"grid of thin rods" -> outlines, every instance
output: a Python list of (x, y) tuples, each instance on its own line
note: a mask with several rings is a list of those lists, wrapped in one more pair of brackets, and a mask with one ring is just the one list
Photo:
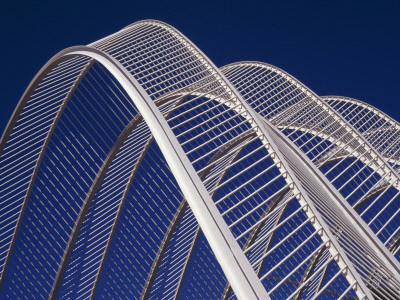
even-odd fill
[[(119, 102), (109, 97), (110, 90), (100, 83), (100, 75), (101, 69), (95, 65), (91, 65), (90, 70), (85, 73), (85, 77), (80, 80), (68, 102), (64, 107), (63, 112), (56, 124), (43, 155), (24, 213), (22, 217), (17, 239), (10, 257), (10, 263), (4, 278), (2, 292), (18, 291), (27, 292), (36, 297), (41, 298), (49, 293), (54, 284), (54, 279), (59, 271), (62, 257), (70, 240), (83, 206), (90, 194), (91, 188), (106, 158), (109, 151), (113, 146), (119, 135), (123, 131), (135, 109), (127, 98)], [(36, 285), (34, 280), (39, 280), (40, 284)], [(19, 268), (18, 265), (24, 265), (26, 268)], [(130, 111), (125, 107), (130, 106)]]
[[(234, 296), (217, 262), (189, 207), (174, 219), (185, 200), (147, 126), (129, 98), (116, 81), (102, 66), (82, 58), (74, 58), (57, 66), (40, 84), (20, 115), (1, 157), (0, 164), (9, 175), (2, 183), (6, 190), (2, 191), (17, 208), (4, 218), (4, 260), (14, 231), (28, 185), (32, 183), (8, 267), (5, 273), (1, 294), (21, 297), (26, 293), (34, 297), (42, 298), (55, 289), (58, 297), (140, 298), (146, 295), (157, 298), (204, 296), (209, 298)], [(140, 84), (159, 108), (231, 231), (271, 298), (315, 298), (323, 294), (333, 294), (340, 297), (354, 296), (356, 291), (362, 293), (349, 268), (326, 233), (328, 229), (309, 201), (309, 196), (299, 190), (299, 181), (291, 175), (279, 154), (242, 102), (221, 75), (193, 45), (174, 29), (160, 22), (142, 21), (91, 45), (116, 58)], [(303, 150), (310, 146), (310, 135), (297, 136), (298, 124), (308, 124), (307, 133), (322, 132), (328, 136), (341, 136), (339, 141), (354, 148), (369, 161), (372, 154), (360, 149), (359, 141), (343, 129), (301, 91), (286, 83), (277, 74), (265, 75), (262, 70), (233, 71), (245, 85), (249, 74), (255, 71), (265, 82), (274, 82), (269, 91), (272, 103), (262, 101), (267, 93), (259, 88), (252, 96), (261, 115), (267, 114), (275, 119), (275, 124), (289, 135)], [(335, 142), (317, 140), (318, 145), (307, 153), (315, 161), (332, 149)], [(398, 286), (384, 267), (378, 276), (391, 279), (382, 285), (373, 277), (368, 284), (374, 288)], [(363, 273), (370, 274), (371, 265), (380, 260), (374, 257), (372, 261), (354, 259)], [(320, 208), (328, 224), (333, 216)], [(306, 186), (311, 196), (319, 188)], [(288, 92), (294, 101), (279, 97)], [(44, 153), (37, 168), (35, 164), (40, 153)], [(27, 177), (17, 177), (24, 167)], [(15, 159), (19, 164), (10, 166), (10, 159)], [(176, 226), (172, 232), (168, 231), (174, 221)], [(389, 173), (383, 168), (380, 177)], [(39, 140), (31, 145), (32, 136)], [(165, 250), (159, 252), (166, 240)], [(23, 148), (28, 143), (32, 150)], [(32, 172), (37, 173), (32, 181)]]
[[(383, 137), (376, 128), (387, 125), (388, 121), (376, 115), (372, 118), (372, 112), (355, 108), (355, 104), (341, 105), (340, 113), (348, 117), (350, 124), (363, 133), (368, 126), (373, 131), (373, 135), (366, 133), (366, 139), (372, 144), (373, 148), (363, 142), (352, 132), (352, 128), (334, 118), (321, 101), (293, 78), (276, 68), (249, 63), (240, 67), (225, 69), (228, 78), (232, 80), (237, 88), (244, 91), (243, 95), (257, 112), (267, 118), (288, 135), (291, 140), (317, 165), (347, 200), (360, 214), (385, 245), (389, 245), (395, 238), (398, 231), (399, 213), (396, 209), (398, 205), (398, 175), (390, 168), (388, 163), (394, 164), (397, 144), (391, 140), (387, 141), (391, 146), (381, 143)], [(390, 134), (396, 136), (397, 131), (390, 130)], [(390, 155), (383, 153), (384, 148)], [(382, 152), (384, 159), (378, 156)]]
[(32, 178), (35, 174), (35, 168), (41, 155), (41, 149), (46, 142), (46, 138), (62, 108), (64, 102), (82, 70), (88, 62), (88, 59), (82, 58), (73, 58), (61, 63), (50, 71), (31, 94), (25, 103), (21, 103), (21, 111), (18, 119), (14, 125), (13, 129), (1, 154), (0, 161), (0, 228), (2, 228), (0, 235), (0, 276), (2, 274), (12, 239), (16, 229), (18, 217), (21, 211), (25, 198), (29, 196), (29, 192)]
[[(331, 107), (337, 111), (353, 126), (361, 133), (364, 137), (382, 156), (388, 163), (392, 165), (395, 171), (399, 173), (400, 131), (400, 127), (399, 123), (377, 109), (361, 101), (342, 97), (322, 97)], [(383, 242), (398, 259), (399, 247), (398, 239), (400, 234), (398, 224), (400, 215), (400, 210), (398, 207), (399, 196), (398, 189), (394, 187), (394, 183), (390, 183), (385, 180), (381, 180), (378, 184), (370, 189), (369, 199), (357, 207), (361, 216), (363, 216), (369, 225), (376, 230), (378, 236), (386, 232), (383, 238)], [(394, 229), (385, 229), (390, 227)]]
[[(182, 44), (182, 38), (176, 40), (173, 33), (162, 34), (163, 26), (154, 26), (150, 21), (147, 27), (131, 27), (138, 33), (144, 32), (143, 38), (134, 40), (127, 37), (118, 37), (122, 42), (111, 48), (105, 48), (106, 51), (121, 61), (124, 65), (138, 80), (151, 96), (157, 99), (161, 95), (176, 96), (188, 93), (183, 102), (174, 107), (174, 112), (168, 120), (170, 125), (194, 166), (200, 173), (205, 171), (208, 167), (207, 161), (211, 161), (217, 154), (217, 148), (223, 148), (237, 139), (256, 130), (248, 124), (248, 120), (237, 114), (238, 109), (237, 101), (229, 94), (225, 88), (215, 81), (215, 72), (210, 71), (210, 67), (202, 65), (202, 57), (187, 47), (179, 48)], [(241, 171), (232, 171), (230, 179), (226, 168), (222, 168), (213, 174), (208, 175), (204, 183), (211, 193), (216, 192), (214, 199), (235, 236), (242, 238), (246, 237), (257, 224), (267, 205), (275, 195), (290, 187), (284, 178), (281, 171), (282, 167), (274, 154), (265, 150), (269, 146), (259, 142), (255, 149), (243, 158), (238, 160), (241, 164), (234, 162), (229, 168), (237, 167)], [(216, 177), (225, 173), (225, 180), (215, 187)], [(232, 153), (228, 152), (217, 161), (223, 162)], [(294, 236), (298, 234), (295, 229), (289, 227)], [(257, 136), (251, 142), (257, 143)], [(135, 53), (136, 57), (132, 58), (131, 53)], [(164, 52), (161, 57), (158, 51)], [(231, 105), (235, 109), (228, 109)], [(309, 218), (303, 222), (310, 222)], [(169, 57), (169, 52), (174, 54)]]
[[(368, 146), (355, 136), (349, 127), (322, 104), (319, 99), (294, 79), (280, 70), (265, 64), (257, 63), (238, 63), (222, 68), (224, 73), (245, 99), (259, 114), (268, 119), (298, 146), (326, 175), (349, 202), (356, 201), (350, 197), (359, 199), (366, 196), (369, 191), (377, 187), (381, 179), (393, 174), (385, 163), (376, 156), (372, 159), (371, 152), (366, 150)], [(331, 217), (329, 211), (322, 210), (322, 206), (316, 205), (331, 228), (337, 223), (336, 217)], [(363, 268), (362, 271), (358, 270), (367, 282), (370, 275), (376, 272), (376, 267)], [(343, 246), (350, 257), (355, 258), (351, 251), (357, 252), (350, 247)], [(350, 156), (358, 162), (347, 163), (346, 167), (342, 166)], [(388, 288), (396, 290), (398, 283), (395, 281), (393, 286), (380, 288), (384, 291)], [(366, 262), (357, 262), (358, 269)], [(372, 261), (372, 266), (378, 263), (375, 257)], [(390, 186), (395, 185), (393, 179)], [(317, 194), (314, 193), (315, 202)], [(375, 211), (378, 215), (381, 211)], [(352, 241), (349, 237), (347, 242)], [(377, 265), (384, 265), (382, 262)]]

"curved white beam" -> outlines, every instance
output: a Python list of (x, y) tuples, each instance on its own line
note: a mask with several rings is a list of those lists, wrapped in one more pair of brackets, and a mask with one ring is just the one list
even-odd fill
[[(254, 61), (242, 61), (244, 62), (233, 63), (225, 66), (220, 69), (225, 70), (231, 67), (238, 66), (236, 67), (243, 66), (247, 67), (251, 66), (271, 71), (277, 73), (284, 79), (313, 100), (316, 104), (333, 118), (346, 132), (348, 134), (360, 145), (362, 145), (366, 152), (371, 154), (370, 158), (364, 157), (366, 164), (375, 164), (377, 168), (383, 166), (382, 170), (385, 174), (389, 174), (388, 177), (393, 178), (400, 179), (400, 175), (396, 172), (375, 148), (371, 146), (369, 142), (351, 125), (336, 111), (332, 108), (316, 94), (288, 73), (276, 67), (266, 63)], [(392, 179), (393, 183), (396, 184), (396, 180)]]
[[(212, 201), (210, 196), (181, 147), (162, 115), (143, 88), (138, 84), (130, 73), (115, 59), (101, 51), (86, 47), (79, 47), (68, 49), (63, 58), (82, 56), (91, 57), (106, 67), (122, 86), (136, 105), (146, 121), (155, 137), (177, 181), (194, 212), (216, 256), (233, 287), (238, 297), (268, 298), (268, 297), (261, 283), (234, 239), (229, 229)], [(151, 21), (144, 21), (164, 28), (174, 35), (201, 63), (202, 67), (205, 67), (226, 92), (231, 103), (227, 103), (227, 107), (236, 106), (235, 111), (250, 123), (264, 145), (273, 158), (290, 187), (295, 191), (300, 203), (304, 204), (305, 212), (316, 228), (316, 232), (320, 234), (323, 241), (328, 245), (333, 256), (338, 258), (338, 262), (350, 283), (358, 282), (353, 275), (351, 265), (344, 264), (343, 255), (337, 256), (337, 252), (341, 250), (335, 245), (333, 236), (325, 223), (313, 206), (311, 200), (290, 168), (288, 164), (280, 152), (276, 150), (276, 145), (270, 141), (270, 135), (264, 127), (263, 122), (257, 119), (257, 115), (235, 90), (221, 73), (193, 44), (171, 27), (163, 23)], [(368, 292), (364, 293), (364, 286), (360, 283), (361, 290), (356, 289), (361, 298)]]
[(346, 219), (348, 223), (357, 225), (352, 228), (366, 241), (370, 243), (371, 248), (375, 253), (376, 257), (383, 259), (385, 265), (389, 267), (398, 280), (400, 280), (400, 263), (394, 259), (393, 255), (388, 250), (377, 238), (369, 227), (365, 226), (364, 222), (355, 212), (343, 197), (314, 165), (308, 160), (306, 156), (291, 143), (286, 136), (265, 121), (265, 126), (270, 129), (271, 134), (276, 135), (282, 143), (281, 146), (282, 151), (286, 151), (292, 155), (291, 160), (292, 162), (296, 162), (298, 168), (302, 170), (304, 174), (309, 174), (308, 178), (317, 178), (321, 186), (319, 190), (324, 199), (331, 199), (329, 201), (342, 218)]
[(61, 56), (74, 56), (78, 55), (91, 57), (104, 66), (118, 81), (135, 104), (148, 125), (181, 189), (193, 211), (202, 229), (236, 294), (239, 298), (268, 299), (267, 293), (238, 245), (202, 183), (168, 125), (166, 121), (148, 95), (127, 70), (115, 59), (102, 51), (89, 47), (82, 46), (70, 48)]
[[(131, 74), (126, 71), (120, 63), (114, 59), (113, 65), (109, 66), (108, 55), (98, 51), (98, 53), (90, 53), (92, 58), (105, 65), (108, 70), (119, 82), (133, 100), (149, 126), (176, 178), (215, 254), (231, 284), (233, 289), (238, 297), (253, 295), (254, 297), (267, 296), (262, 284), (250, 266), (246, 258), (234, 239), (207, 192), (169, 127), (167, 123), (140, 85), (135, 82)], [(214, 74), (228, 91), (235, 93), (236, 102), (244, 105), (241, 114), (247, 115), (256, 130), (260, 130), (267, 139), (263, 141), (266, 146), (276, 149), (271, 143), (269, 135), (254, 111), (241, 98), (230, 84), (218, 70)], [(296, 178), (284, 161), (282, 156), (278, 155), (289, 177), (294, 184), (296, 190), (302, 194), (307, 204), (312, 208), (312, 203)], [(320, 237), (327, 242), (333, 242), (334, 238), (314, 207), (305, 212), (311, 214), (324, 229), (325, 234)], [(368, 291), (358, 277), (357, 273), (347, 272), (350, 282), (358, 282), (360, 289), (356, 289), (359, 295), (368, 295)], [(339, 265), (343, 268), (353, 268), (346, 260), (345, 254), (341, 252)], [(71, 51), (71, 55), (86, 55), (86, 50)], [(224, 246), (231, 251), (230, 255), (220, 251)], [(226, 240), (221, 246), (221, 237), (226, 239), (227, 235), (232, 240)], [(334, 245), (335, 251), (340, 252), (340, 246)], [(235, 270), (240, 272), (236, 274), (228, 273)], [(191, 184), (187, 185), (187, 178), (190, 178)], [(224, 265), (229, 261), (235, 265)], [(141, 96), (142, 101), (134, 100)], [(125, 74), (117, 72), (123, 70)], [(244, 265), (248, 269), (242, 269)], [(211, 69), (216, 70), (211, 65)]]
[[(334, 101), (344, 103), (348, 103), (354, 105), (358, 108), (362, 108), (370, 112), (381, 119), (391, 125), (389, 127), (386, 123), (382, 126), (361, 132), (359, 131), (361, 135), (362, 135), (368, 140), (369, 138), (377, 133), (383, 133), (390, 130), (396, 132), (400, 135), (400, 123), (395, 120), (375, 107), (364, 102), (363, 101), (351, 98), (338, 96), (324, 96), (320, 98), (323, 100), (334, 109), (336, 109), (328, 102)], [(384, 147), (387, 149), (391, 149), (395, 148), (397, 153), (396, 155), (392, 155), (383, 153), (379, 149), (375, 149), (381, 153), (384, 158), (389, 162), (395, 164), (399, 164), (400, 142), (398, 138), (392, 145)], [(363, 124), (359, 124), (359, 126), (363, 126)], [(346, 119), (345, 115), (342, 116)], [(373, 146), (375, 144), (371, 143)], [(337, 112), (340, 113), (340, 111)]]
[[(209, 173), (213, 170), (213, 167), (215, 167), (215, 163), (219, 158), (224, 156), (224, 154), (228, 152), (245, 141), (255, 136), (255, 133), (250, 133), (239, 137), (234, 139), (231, 144), (228, 145), (219, 149), (216, 154), (212, 157), (208, 163), (209, 167), (204, 168), (204, 171), (199, 174), (201, 180), (205, 179)], [(184, 263), (174, 296), (174, 300), (178, 298), (187, 269), (197, 241), (199, 235), (201, 231), (198, 225), (189, 250)], [(228, 160), (229, 161), (225, 163), (229, 165), (234, 162), (243, 150), (244, 146), (240, 148), (236, 149), (236, 153), (233, 154), (232, 158)], [(216, 189), (226, 176), (227, 170), (220, 174), (214, 185)], [(213, 198), (217, 190), (215, 189), (211, 194), (211, 198)]]
[[(278, 159), (283, 165), (279, 168), (281, 172), (286, 171), (288, 174), (286, 180), (293, 183), (295, 194), (300, 193), (299, 202), (310, 204), (310, 209), (305, 213), (316, 218), (315, 227), (321, 226), (326, 233), (321, 235), (322, 240), (326, 241), (331, 240), (335, 246), (329, 251), (334, 252), (336, 251), (341, 252), (342, 257), (339, 263), (342, 267), (350, 263), (348, 267), (353, 271), (345, 273), (349, 282), (358, 282), (360, 288), (355, 292), (362, 297), (366, 296), (372, 299), (371, 295), (360, 278), (357, 273), (354, 273), (354, 269), (346, 256), (338, 245), (335, 243), (334, 238), (327, 225), (314, 207), (312, 202), (305, 190), (302, 187), (300, 182), (294, 174), (283, 156), (278, 150), (270, 135), (259, 116), (243, 98), (230, 81), (223, 75), (222, 71), (215, 66), (196, 46), (189, 42), (187, 38), (182, 35), (177, 33), (173, 28), (166, 24), (161, 22), (154, 22), (168, 30), (179, 38), (196, 56), (200, 57), (209, 70), (210, 70), (228, 93), (234, 95), (234, 104), (240, 103), (244, 109), (240, 114), (248, 119), (256, 131), (260, 131), (263, 135), (262, 140), (267, 149), (271, 149), (277, 153)], [(343, 124), (358, 141), (360, 136), (354, 133), (354, 129), (350, 126), (338, 115), (326, 105), (324, 108), (332, 111), (336, 120)], [(325, 102), (318, 100), (321, 104)], [(307, 91), (308, 95), (311, 92)], [(372, 161), (376, 159), (374, 157)]]
[[(233, 82), (238, 81), (237, 87), (246, 91), (243, 93), (249, 93), (254, 89), (258, 96), (250, 96), (249, 101), (257, 101), (257, 107), (262, 107), (261, 102), (269, 103), (268, 98), (259, 96), (261, 90), (265, 91), (264, 86), (255, 88), (250, 84), (246, 85), (246, 76), (254, 79), (255, 83), (264, 73), (259, 70), (264, 70), (265, 74), (271, 74), (268, 72), (274, 72), (278, 74), (271, 77), (276, 77), (288, 84), (292, 85), (295, 91), (301, 92), (304, 97), (310, 101), (314, 101), (316, 106), (330, 117), (334, 118), (335, 122), (342, 128), (341, 133), (347, 135), (347, 142), (343, 144), (340, 137), (335, 140), (332, 133), (330, 134), (325, 133), (318, 129), (318, 119), (313, 123), (307, 124), (307, 117), (312, 119), (312, 115), (308, 116), (304, 116), (305, 122), (297, 125), (292, 119), (286, 124), (280, 126), (281, 131), (286, 128), (298, 131), (302, 131), (303, 135), (308, 132), (321, 137), (323, 141), (328, 141), (348, 151), (349, 155), (343, 156), (342, 159), (352, 156), (359, 159), (364, 165), (363, 170), (368, 166), (387, 181), (393, 186), (399, 189), (399, 175), (388, 162), (388, 158), (384, 156), (372, 145), (367, 141), (366, 137), (362, 136), (343, 116), (332, 108), (314, 93), (294, 78), (285, 72), (277, 68), (267, 64), (259, 62), (241, 62), (228, 65), (222, 68), (222, 69)], [(281, 109), (289, 111), (292, 104), (291, 100), (296, 98), (289, 93), (288, 100), (284, 93), (278, 94), (278, 102), (280, 101)], [(329, 125), (333, 122), (328, 122), (329, 119), (318, 110), (317, 111), (320, 118), (326, 121)], [(330, 157), (321, 152), (322, 157), (318, 157), (328, 161)], [(278, 126), (278, 122), (272, 117), (271, 122)], [(287, 100), (286, 106), (282, 105), (283, 99)], [(254, 78), (251, 75), (252, 71), (256, 74)], [(314, 149), (317, 153), (316, 147), (310, 149)], [(363, 183), (367, 182), (369, 176)], [(278, 115), (283, 115), (280, 111)], [(363, 155), (360, 157), (360, 151)], [(340, 174), (341, 170), (336, 172)], [(349, 139), (351, 135), (351, 142)], [(332, 167), (329, 172), (334, 168)]]

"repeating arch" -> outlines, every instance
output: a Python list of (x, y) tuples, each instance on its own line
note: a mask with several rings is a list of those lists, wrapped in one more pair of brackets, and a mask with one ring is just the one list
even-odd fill
[[(200, 223), (204, 222), (203, 229), (207, 234), (216, 235), (214, 240), (225, 245), (218, 249), (213, 249), (216, 256), (220, 255), (222, 260), (227, 260), (226, 267), (233, 269), (226, 273), (234, 278), (239, 274), (239, 279), (231, 279), (231, 283), (236, 282), (241, 288), (237, 290), (237, 293), (257, 298), (267, 297), (263, 288), (257, 285), (258, 279), (247, 265), (248, 261), (243, 258), (237, 258), (244, 254), (239, 251), (231, 252), (235, 247), (233, 239), (228, 236), (229, 229), (222, 227), (225, 224), (218, 212), (216, 212), (211, 200), (206, 200), (210, 203), (205, 203), (204, 198), (207, 199), (209, 196), (203, 185), (199, 181), (194, 172), (189, 161), (185, 160), (186, 155), (177, 145), (178, 143), (172, 132), (167, 131), (169, 127), (164, 119), (140, 85), (136, 83), (132, 77), (120, 63), (103, 52), (87, 47), (77, 47), (65, 52), (59, 56), (78, 56), (76, 55), (88, 56), (103, 64), (118, 81), (135, 103), (144, 119), (149, 125), (151, 131), (158, 143), (161, 147), (166, 158), (174, 172), (178, 182), (181, 181), (182, 188), (187, 200), (192, 203), (192, 209), (197, 207), (202, 213), (194, 211), (197, 219)], [(59, 285), (57, 275), (54, 287), (50, 295), (51, 298), (55, 297), (55, 290)], [(90, 201), (87, 201), (81, 211), (83, 217), (91, 202)], [(190, 188), (188, 184), (187, 178), (191, 178), (192, 186)], [(75, 224), (84, 222), (80, 217)], [(60, 274), (65, 267), (60, 266)], [(67, 255), (70, 250), (66, 250)], [(196, 194), (197, 199), (193, 198)]]
[[(70, 297), (131, 297), (154, 298), (187, 296), (255, 298), (310, 298), (325, 294), (363, 298), (382, 297), (394, 299), (400, 289), (399, 265), (352, 210), (335, 188), (309, 161), (280, 130), (290, 137), (293, 132), (327, 145), (322, 151), (306, 153), (314, 162), (338, 147), (350, 157), (361, 157), (362, 167), (386, 182), (396, 189), (398, 180), (392, 166), (338, 114), (317, 97), (309, 100), (311, 93), (300, 85), (302, 103), (287, 102), (267, 121), (243, 92), (243, 85), (251, 82), (251, 70), (235, 69), (249, 64), (236, 64), (219, 70), (203, 53), (178, 31), (163, 22), (149, 20), (135, 23), (112, 35), (89, 45), (69, 48), (55, 56), (37, 75), (22, 98), (2, 138), (0, 163), (2, 207), (1, 228), (1, 293), (5, 296)], [(317, 116), (329, 114), (318, 123), (306, 114), (317, 109)], [(263, 89), (258, 89), (253, 97), (263, 103)], [(299, 121), (292, 118), (300, 112), (304, 117)], [(264, 77), (262, 67), (255, 72)], [(296, 144), (304, 152), (304, 144)], [(397, 242), (395, 236), (389, 249)]]
[[(359, 100), (346, 97), (332, 96), (326, 96), (321, 98), (327, 102), (330, 106), (343, 116), (350, 124), (356, 128), (384, 158), (388, 163), (392, 165), (396, 172), (398, 172), (399, 150), (399, 132), (400, 126), (398, 122), (376, 108)], [(381, 197), (383, 201), (387, 201), (387, 203), (379, 212), (380, 215), (391, 208), (389, 204), (398, 202), (394, 195), (390, 198), (384, 193), (393, 187), (399, 188), (388, 182), (382, 182), (379, 186), (371, 188), (369, 197), (362, 199), (365, 202), (374, 196)], [(400, 233), (397, 229), (385, 243), (390, 251), (396, 255), (398, 251)], [(389, 213), (393, 219), (400, 211), (391, 209)], [(357, 205), (357, 210), (363, 203), (361, 200)], [(362, 213), (367, 213), (367, 210)]]
[[(229, 65), (221, 69), (239, 90), (243, 90), (243, 96), (262, 116), (268, 119), (283, 132), (287, 134), (298, 146), (326, 175), (336, 187), (362, 216), (366, 216), (368, 211), (375, 216), (364, 218), (379, 238), (387, 245), (393, 238), (393, 234), (398, 231), (395, 221), (386, 215), (379, 220), (378, 216), (385, 213), (376, 206), (385, 206), (388, 202), (393, 204), (399, 202), (397, 193), (392, 194), (394, 190), (398, 190), (398, 174), (394, 169), (396, 157), (378, 148), (376, 136), (382, 135), (376, 127), (385, 122), (390, 123), (391, 129), (395, 128), (395, 122), (375, 109), (360, 102), (345, 100), (350, 105), (343, 105), (343, 100), (336, 97), (329, 97), (321, 99), (291, 76), (279, 69), (268, 64), (253, 62), (246, 62)], [(361, 116), (355, 107), (361, 107), (376, 115), (375, 119), (368, 121), (365, 115)], [(354, 172), (353, 175), (341, 181), (340, 177), (345, 172)], [(335, 103), (335, 111), (327, 103)], [(385, 200), (385, 192), (391, 192)], [(386, 230), (386, 235), (381, 234)], [(365, 131), (368, 126), (369, 130)]]
[[(375, 148), (368, 143), (363, 141), (364, 137), (340, 116), (325, 104), (313, 93), (292, 77), (279, 69), (267, 64), (255, 62), (245, 62), (241, 63), (235, 63), (222, 68), (223, 72), (239, 91), (247, 102), (262, 116), (267, 119), (284, 133), (327, 175), (335, 172), (335, 168), (341, 170), (332, 176), (327, 176), (334, 184), (343, 169), (348, 172), (354, 162), (343, 167), (339, 164), (349, 159), (353, 161), (362, 160), (361, 170), (368, 170), (368, 175), (364, 176), (364, 183), (368, 183), (369, 189), (360, 195), (354, 201), (353, 207), (359, 207), (390, 187), (397, 188), (397, 182), (396, 174), (391, 167), (385, 170), (390, 173), (383, 172), (382, 166), (388, 163)], [(378, 155), (369, 159), (364, 156), (366, 152), (370, 153), (374, 152)], [(375, 170), (379, 175), (375, 181), (371, 180)], [(336, 188), (343, 193), (343, 185), (335, 184)], [(347, 199), (355, 193), (344, 193)], [(373, 166), (379, 156), (380, 163)], [(350, 137), (345, 131), (352, 133)], [(389, 254), (388, 259), (393, 260)], [(391, 182), (386, 181), (391, 177)], [(393, 216), (389, 221), (394, 220)], [(356, 138), (360, 142), (355, 142)], [(397, 227), (393, 230), (397, 232)]]

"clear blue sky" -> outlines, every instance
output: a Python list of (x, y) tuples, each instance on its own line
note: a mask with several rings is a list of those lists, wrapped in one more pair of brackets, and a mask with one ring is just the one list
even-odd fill
[(342, 95), (356, 98), (372, 104), (400, 121), (400, 108), (398, 104), (400, 83), (400, 1), (216, 1), (192, 1), (156, 0), (126, 1), (111, 0), (85, 1), (20, 1), (0, 0), (0, 34), (1, 38), (0, 57), (0, 86), (1, 90), (0, 131), (3, 131), (22, 93), (41, 66), (57, 52), (69, 46), (86, 44), (110, 34), (133, 22), (143, 19), (158, 19), (173, 25), (195, 43), (218, 66), (241, 60), (257, 60), (270, 63), (287, 71), (320, 95)]

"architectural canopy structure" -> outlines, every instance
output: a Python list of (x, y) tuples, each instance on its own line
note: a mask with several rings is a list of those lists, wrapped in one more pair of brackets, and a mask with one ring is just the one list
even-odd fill
[(218, 69), (202, 52), (177, 30), (159, 21), (145, 20), (131, 25), (114, 34), (89, 45), (69, 48), (54, 56), (39, 72), (25, 91), (0, 141), (0, 295), (5, 298), (104, 298), (315, 299), (400, 299), (400, 153), (400, 125), (382, 112), (360, 101), (342, 97), (320, 97), (287, 73), (273, 66), (257, 62), (239, 62)]

